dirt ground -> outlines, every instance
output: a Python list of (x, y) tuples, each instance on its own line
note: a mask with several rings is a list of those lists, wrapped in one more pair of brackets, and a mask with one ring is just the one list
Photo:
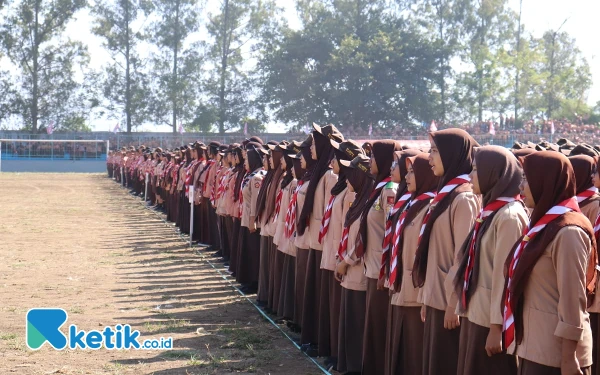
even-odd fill
[[(0, 177), (0, 374), (225, 374), (248, 373), (271, 374), (320, 374), (320, 370), (272, 325), (215, 270), (206, 261), (212, 254), (193, 251), (178, 235), (173, 225), (164, 223), (159, 215), (143, 207), (141, 201), (101, 174), (18, 174), (2, 173)], [(70, 315), (65, 327), (73, 323), (83, 330), (103, 330), (104, 326), (127, 324), (140, 331), (142, 338), (173, 337), (172, 351), (126, 350), (53, 350), (47, 342), (39, 351), (28, 350), (25, 339), (25, 319), (28, 308), (53, 307), (65, 309)]]

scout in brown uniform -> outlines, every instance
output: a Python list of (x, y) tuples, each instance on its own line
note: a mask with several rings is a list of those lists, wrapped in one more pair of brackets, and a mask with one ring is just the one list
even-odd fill
[(265, 196), (276, 171), (277, 170), (271, 168), (270, 157), (271, 159), (270, 150), (265, 145), (259, 149), (262, 157), (263, 170), (266, 172), (259, 192), (258, 193), (256, 214), (257, 226), (261, 229), (260, 233), (259, 274), (257, 297), (257, 305), (265, 307), (269, 310), (268, 302), (269, 280), (271, 270), (269, 265), (270, 261), (270, 250), (272, 246), (272, 239), (264, 229), (266, 224), (263, 215), (266, 204)]
[[(294, 316), (295, 302), (295, 285), (296, 249), (294, 245), (294, 238), (286, 236), (285, 226), (287, 213), (297, 185), (295, 166), (293, 158), (300, 152), (300, 142), (292, 141), (286, 147), (282, 147), (283, 155), (281, 162), (281, 166), (285, 171), (281, 184), (281, 201), (276, 205), (273, 223), (276, 227), (275, 229), (274, 242), (277, 248), (277, 252), (283, 254), (283, 262), (278, 306), (277, 307), (277, 316), (281, 319), (287, 320), (288, 325), (291, 329), (296, 326), (293, 320)], [(296, 166), (301, 177), (304, 173), (301, 169), (299, 161), (297, 159)]]
[(245, 293), (252, 294), (256, 292), (258, 287), (259, 260), (260, 258), (260, 229), (257, 224), (256, 219), (257, 198), (265, 172), (262, 167), (262, 159), (259, 150), (262, 146), (252, 142), (246, 145), (247, 157), (245, 161), (245, 166), (248, 174), (242, 183), (242, 200), (243, 204), (241, 222), (241, 227), (238, 248), (238, 269), (236, 279), (242, 286), (241, 290)]
[[(593, 356), (592, 375), (600, 375), (600, 366), (597, 365), (600, 363), (600, 298), (599, 294), (600, 292), (600, 278), (597, 277), (593, 299), (588, 307), (588, 311), (590, 314), (590, 319), (593, 338)], [(592, 180), (595, 187), (600, 189), (600, 178), (598, 170), (598, 158), (597, 155), (594, 159), (595, 166)], [(597, 217), (593, 224), (596, 241), (598, 242), (600, 233), (600, 213), (599, 211)]]
[(390, 242), (389, 266), (387, 270), (389, 289), (392, 294), (390, 307), (388, 311), (388, 322), (385, 355), (385, 369), (384, 374), (390, 375), (401, 374), (419, 374), (422, 370), (423, 335), (424, 327), (420, 317), (421, 304), (417, 302), (418, 289), (413, 286), (411, 275), (421, 226), (424, 217), (435, 194), (439, 181), (430, 168), (428, 159), (430, 155), (422, 153), (412, 156), (413, 151), (396, 152), (396, 163), (392, 170), (392, 178), (396, 181), (400, 181), (401, 162), (403, 162), (406, 173), (403, 183), (406, 187), (406, 191), (411, 195), (408, 202), (398, 215), (394, 214), (391, 227), (392, 233), (392, 238)]
[(457, 297), (453, 287), (453, 281), (459, 261), (458, 256), (460, 249), (468, 234), (479, 211), (479, 200), (472, 192), (468, 176), (471, 171), (472, 149), (479, 144), (467, 133), (460, 129), (448, 129), (430, 133), (431, 150), (430, 161), (434, 174), (441, 178), (436, 197), (424, 219), (422, 233), (417, 250), (412, 274), (414, 286), (421, 288), (419, 292), (419, 302), (423, 303), (422, 316), (425, 320), (423, 359), (423, 375), (433, 375), (456, 374), (460, 328), (459, 316), (455, 313)]
[(265, 232), (270, 238), (269, 245), (269, 270), (267, 307), (269, 312), (276, 313), (278, 306), (279, 300), (282, 270), (284, 260), (283, 253), (277, 251), (277, 247), (274, 242), (277, 226), (274, 220), (277, 201), (282, 196), (281, 183), (286, 170), (281, 168), (283, 157), (283, 151), (287, 146), (288, 142), (284, 141), (278, 144), (266, 144), (271, 152), (271, 157), (269, 158), (270, 166), (275, 172), (268, 189), (265, 193), (264, 199), (266, 200), (261, 219), (264, 223), (261, 230)]
[(229, 270), (232, 274), (233, 277), (236, 277), (238, 252), (239, 246), (239, 241), (241, 233), (241, 208), (242, 202), (240, 198), (242, 189), (241, 188), (244, 178), (247, 173), (245, 169), (245, 160), (242, 153), (242, 144), (238, 147), (234, 148), (234, 158), (236, 165), (235, 170), (236, 175), (235, 180), (232, 181), (233, 185), (233, 188), (231, 192), (233, 200), (231, 207), (231, 212), (233, 219), (233, 234), (230, 257)]
[(216, 210), (214, 203), (215, 186), (217, 173), (220, 165), (218, 154), (221, 143), (214, 141), (209, 143), (208, 147), (206, 151), (208, 163), (210, 166), (203, 182), (203, 200), (206, 204), (204, 211), (205, 223), (203, 229), (206, 234), (202, 241), (203, 242), (209, 244), (213, 250), (221, 250), (220, 239)]
[(517, 373), (517, 362), (515, 357), (502, 351), (502, 312), (497, 306), (501, 305), (504, 285), (504, 264), (510, 251), (528, 224), (528, 215), (520, 199), (519, 188), (522, 177), (522, 170), (516, 158), (505, 148), (498, 146), (485, 146), (475, 149), (473, 169), (470, 175), (474, 193), (482, 195), (482, 210), (461, 250), (461, 263), (455, 278), (455, 288), (459, 298), (459, 310), (466, 319), (461, 319), (461, 330), (458, 367), (458, 374), (472, 375), (485, 373), (508, 375)]
[(360, 223), (360, 217), (367, 206), (368, 199), (373, 190), (373, 181), (370, 173), (369, 158), (363, 155), (359, 155), (350, 162), (341, 159), (340, 163), (345, 170), (350, 193), (346, 197), (346, 204), (351, 206), (348, 210), (344, 223), (344, 229), (338, 252), (339, 261), (335, 272), (337, 280), (341, 282), (342, 290), (339, 315), (338, 354), (337, 371), (349, 374), (360, 374), (362, 367), (362, 348), (366, 307), (366, 301), (367, 279), (364, 273), (364, 264), (362, 258), (357, 257), (356, 250), (359, 245)]
[(569, 159), (574, 170), (577, 185), (576, 188), (579, 206), (582, 212), (590, 221), (592, 225), (593, 225), (598, 215), (600, 199), (598, 192), (598, 188), (594, 186), (592, 179), (597, 167), (595, 159), (586, 155), (578, 155), (574, 156), (570, 156)]
[(382, 374), (384, 370), (385, 356), (385, 340), (387, 320), (387, 314), (389, 307), (389, 293), (381, 285), (378, 289), (378, 282), (381, 268), (382, 248), (387, 216), (393, 207), (397, 189), (397, 184), (391, 181), (390, 171), (394, 158), (394, 152), (402, 150), (400, 143), (392, 140), (373, 141), (370, 163), (371, 173), (375, 180), (375, 189), (371, 194), (361, 218), (361, 242), (357, 249), (357, 257), (364, 257), (365, 271), (367, 278), (367, 292), (365, 326), (363, 346), (363, 373), (368, 374), (372, 373)]
[[(297, 249), (296, 254), (296, 291), (295, 312), (294, 321), (301, 329), (304, 305), (304, 293), (306, 281), (306, 272), (307, 268), (310, 244), (310, 232), (306, 231), (302, 233), (298, 231), (299, 221), (299, 217), (304, 207), (311, 178), (317, 164), (312, 158), (310, 148), (313, 141), (312, 133), (300, 146), (300, 163), (303, 170), (305, 170), (302, 178), (298, 178), (298, 184), (296, 198), (295, 212), (291, 212), (292, 215), (286, 215), (286, 228), (293, 226), (295, 233), (294, 244)], [(288, 217), (294, 222), (288, 224)]]
[(525, 375), (538, 374), (591, 374), (592, 356), (592, 339), (589, 316), (586, 310), (587, 298), (586, 286), (593, 286), (595, 270), (589, 267), (589, 257), (596, 257), (596, 244), (590, 222), (580, 212), (575, 196), (576, 184), (571, 164), (564, 155), (551, 151), (541, 151), (522, 158), (524, 177), (521, 189), (527, 206), (533, 208), (530, 225), (526, 234), (516, 242), (506, 262), (507, 276), (503, 310), (504, 343), (509, 353), (519, 356), (519, 374)]
[(189, 222), (189, 212), (190, 204), (187, 198), (187, 192), (186, 183), (187, 171), (192, 161), (191, 156), (191, 151), (188, 145), (181, 147), (183, 158), (183, 162), (180, 168), (179, 173), (179, 177), (177, 187), (179, 194), (178, 209), (178, 213), (177, 218), (176, 225), (183, 233), (183, 229), (186, 216)]
[(346, 174), (340, 167), (339, 160), (350, 161), (363, 152), (359, 144), (350, 140), (339, 143), (331, 140), (334, 150), (335, 157), (332, 161), (332, 170), (338, 177), (336, 184), (331, 190), (331, 197), (321, 223), (320, 237), (323, 248), (323, 252), (320, 266), (322, 271), (321, 277), (318, 328), (318, 354), (322, 357), (328, 357), (325, 362), (327, 368), (334, 368), (337, 364), (339, 316), (341, 293), (341, 285), (335, 278), (336, 257), (342, 235), (344, 218), (347, 212), (348, 206), (344, 206), (345, 198), (348, 191)]
[(343, 136), (334, 125), (320, 126), (313, 124), (313, 140), (310, 150), (312, 160), (316, 163), (311, 173), (308, 188), (305, 195), (306, 200), (298, 219), (298, 233), (306, 235), (309, 248), (304, 291), (301, 342), (305, 351), (311, 356), (316, 357), (318, 353), (317, 343), (318, 339), (318, 323), (320, 298), (319, 294), (321, 278), (321, 272), (320, 268), (323, 246), (319, 241), (319, 234), (322, 218), (330, 198), (330, 193), (337, 180), (337, 176), (331, 171), (330, 164), (334, 154), (334, 150), (329, 140), (343, 141)]

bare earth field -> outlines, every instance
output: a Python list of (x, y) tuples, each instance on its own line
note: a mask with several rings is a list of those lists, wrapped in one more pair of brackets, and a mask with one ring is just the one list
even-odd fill
[[(232, 374), (247, 373), (270, 374), (320, 374), (320, 370), (274, 327), (214, 269), (206, 261), (212, 255), (191, 250), (170, 224), (165, 224), (159, 215), (143, 207), (138, 198), (130, 195), (102, 174), (18, 174), (2, 173), (0, 177), (0, 374)], [(173, 351), (127, 350), (53, 350), (47, 342), (38, 352), (26, 347), (25, 322), (27, 310), (35, 307), (64, 308), (70, 316), (62, 331), (66, 334), (68, 325), (73, 324), (84, 330), (103, 330), (104, 326), (127, 324), (140, 331), (143, 338), (173, 337)]]

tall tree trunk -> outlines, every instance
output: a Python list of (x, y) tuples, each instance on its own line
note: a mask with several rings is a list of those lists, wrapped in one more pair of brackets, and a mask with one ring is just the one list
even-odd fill
[(177, 125), (178, 109), (177, 104), (178, 86), (178, 58), (179, 34), (179, 27), (180, 17), (179, 13), (180, 9), (180, 0), (176, 0), (175, 25), (175, 33), (173, 55), (173, 79), (171, 87), (172, 93), (172, 105), (173, 115), (172, 121), (173, 133), (177, 133)]
[(522, 27), (521, 23), (522, 11), (522, 6), (523, 0), (520, 0), (520, 4), (518, 22), (517, 42), (516, 47), (516, 60), (515, 68), (516, 66), (515, 85), (514, 110), (514, 118), (516, 123), (518, 118), (519, 104), (520, 106), (519, 99), (519, 91), (520, 69), (520, 55), (521, 37)]
[(34, 21), (33, 59), (32, 63), (33, 67), (32, 76), (33, 85), (32, 90), (32, 102), (31, 106), (32, 126), (33, 133), (36, 133), (38, 128), (38, 121), (39, 111), (38, 107), (39, 95), (39, 47), (40, 41), (38, 40), (39, 34), (38, 36), (40, 4), (41, 0), (36, 0), (34, 7)]
[(226, 77), (228, 59), (229, 49), (228, 33), (227, 32), (228, 28), (229, 6), (228, 8), (229, 0), (224, 0), (223, 7), (224, 5), (224, 14), (222, 34), (222, 56), (220, 74), (219, 104), (219, 133), (223, 134), (225, 131), (225, 119), (226, 107), (225, 99)]
[(126, 105), (126, 109), (127, 133), (131, 133), (132, 129), (131, 112), (131, 87), (130, 64), (130, 31), (129, 29), (130, 23), (129, 4), (129, 0), (125, 0), (125, 15), (126, 37), (126, 78), (126, 99), (125, 97)]
[[(483, 119), (484, 93), (484, 88), (483, 79), (484, 73), (483, 71), (484, 67), (482, 57), (478, 56), (477, 72), (478, 88), (478, 121), (482, 123)], [(484, 49), (485, 39), (485, 32), (486, 28), (485, 21), (482, 14), (481, 18), (480, 29), (480, 39), (479, 41), (480, 45), (480, 49)]]
[(441, 101), (441, 119), (443, 123), (445, 123), (446, 117), (446, 97), (445, 99), (446, 91), (445, 81), (446, 59), (446, 47), (444, 37), (444, 8), (443, 0), (440, 0), (438, 4), (439, 26), (439, 37), (442, 44), (441, 52), (440, 67), (440, 81), (439, 83), (440, 87)]

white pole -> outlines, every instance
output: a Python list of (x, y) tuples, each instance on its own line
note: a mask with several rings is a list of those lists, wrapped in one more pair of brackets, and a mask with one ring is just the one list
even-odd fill
[(0, 140), (0, 172), (2, 171), (2, 167), (1, 169), (2, 163), (1, 165), (2, 161), (2, 143)]
[(145, 177), (145, 187), (144, 198), (144, 202), (148, 201), (147, 200), (148, 185), (149, 181), (149, 174), (150, 173), (146, 172)]
[(189, 191), (189, 201), (191, 206), (190, 209), (190, 235), (189, 233), (190, 238), (189, 243), (192, 248), (193, 228), (194, 219), (193, 221), (194, 215), (194, 186), (190, 184)]
[(121, 175), (121, 182), (122, 186), (125, 186), (124, 177), (124, 167), (122, 166), (120, 167)]

